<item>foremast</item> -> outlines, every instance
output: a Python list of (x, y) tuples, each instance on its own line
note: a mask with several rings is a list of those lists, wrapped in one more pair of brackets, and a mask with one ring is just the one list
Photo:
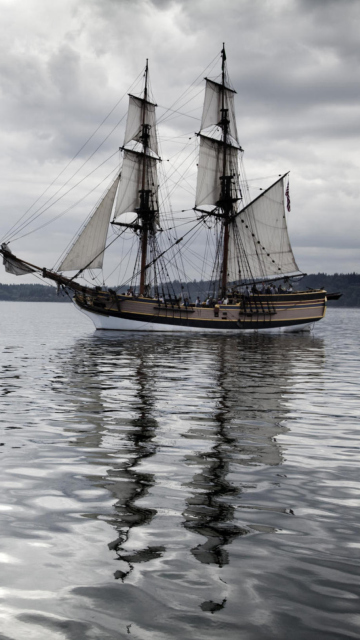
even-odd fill
[(142, 130), (140, 138), (143, 146), (143, 150), (141, 188), (139, 192), (140, 200), (140, 205), (137, 211), (140, 223), (141, 249), (140, 284), (139, 291), (140, 295), (144, 295), (146, 288), (146, 270), (145, 270), (147, 259), (148, 236), (154, 228), (154, 220), (156, 212), (152, 206), (151, 197), (151, 190), (146, 188), (147, 160), (147, 152), (149, 144), (150, 132), (150, 126), (146, 121), (146, 108), (148, 93), (148, 59), (146, 59), (145, 75), (144, 94), (142, 109)]
[[(146, 60), (143, 96), (139, 97), (129, 95), (129, 108), (124, 143), (122, 149), (124, 153), (123, 164), (120, 180), (119, 191), (112, 224), (133, 229), (139, 236), (139, 295), (147, 295), (149, 284), (146, 277), (148, 272), (148, 253), (150, 244), (154, 249), (154, 242), (158, 221), (158, 201), (157, 192), (158, 188), (157, 165), (159, 161), (155, 114), (155, 104), (149, 100), (149, 81), (148, 60)], [(117, 217), (126, 212), (133, 212), (137, 214), (137, 219), (131, 224), (119, 222)]]
[[(140, 237), (133, 279), (139, 282), (139, 293), (144, 296), (147, 291), (146, 275), (148, 272), (147, 255), (150, 244), (150, 252), (155, 253), (156, 243), (155, 239), (158, 216), (158, 197), (157, 164), (159, 160), (155, 115), (155, 104), (149, 101), (148, 61), (146, 61), (144, 76), (144, 87), (142, 98), (129, 94), (129, 105), (123, 147), (123, 162), (120, 172), (81, 230), (79, 234), (58, 267), (58, 271), (77, 271), (75, 278), (88, 269), (102, 269), (105, 253), (110, 219), (111, 224), (130, 229)], [(130, 223), (122, 222), (124, 213), (134, 213), (137, 217)]]
[(225, 105), (225, 64), (226, 58), (225, 47), (223, 43), (223, 48), (221, 52), (222, 60), (222, 76), (221, 99), (221, 116), (220, 125), (222, 129), (223, 145), (223, 157), (222, 176), (220, 176), (221, 188), (220, 198), (217, 204), (223, 212), (223, 223), (224, 231), (222, 268), (221, 289), (221, 297), (225, 297), (227, 289), (227, 275), (229, 244), (229, 225), (231, 217), (233, 213), (233, 207), (234, 201), (232, 197), (232, 186), (231, 182), (233, 178), (231, 175), (227, 175), (227, 149), (228, 131), (230, 123), (229, 116), (229, 110)]

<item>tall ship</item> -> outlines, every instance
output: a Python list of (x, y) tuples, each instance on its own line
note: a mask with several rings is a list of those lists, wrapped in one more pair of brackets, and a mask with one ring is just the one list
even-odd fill
[[(153, 331), (238, 332), (254, 331), (275, 332), (308, 330), (325, 315), (327, 296), (326, 290), (294, 290), (293, 286), (303, 275), (295, 261), (287, 229), (286, 212), (289, 208), (288, 174), (283, 175), (252, 200), (241, 172), (243, 150), (239, 143), (234, 104), (235, 91), (228, 76), (225, 50), (223, 46), (220, 73), (215, 79), (205, 78), (205, 90), (200, 129), (196, 134), (198, 143), (197, 180), (193, 209), (182, 232), (183, 223), (174, 226), (171, 233), (165, 233), (164, 213), (159, 205), (159, 166), (161, 162), (156, 120), (156, 107), (149, 90), (148, 63), (145, 68), (142, 93), (138, 96), (130, 94), (124, 140), (121, 148), (122, 164), (108, 190), (82, 228), (56, 269), (40, 267), (14, 254), (7, 241), (3, 242), (0, 249), (6, 270), (17, 275), (32, 273), (52, 282), (71, 296), (76, 307), (91, 319), (97, 329)], [(104, 258), (114, 240), (109, 240), (109, 227), (116, 239), (126, 233), (134, 238), (131, 276), (117, 286), (102, 283), (93, 285), (86, 275), (103, 269)], [(188, 293), (186, 281), (181, 278), (183, 261), (190, 240), (198, 231), (200, 239), (195, 252), (197, 260), (202, 259), (207, 269), (206, 291), (195, 296)], [(179, 266), (180, 279), (175, 282), (171, 279), (170, 269), (175, 263)]]

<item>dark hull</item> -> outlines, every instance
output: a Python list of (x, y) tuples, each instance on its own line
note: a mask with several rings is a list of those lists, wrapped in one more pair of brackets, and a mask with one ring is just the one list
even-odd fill
[(258, 295), (242, 299), (236, 304), (197, 307), (159, 304), (157, 300), (149, 298), (134, 298), (109, 292), (99, 292), (88, 294), (77, 293), (75, 299), (76, 305), (93, 320), (96, 328), (116, 330), (155, 330), (160, 331), (173, 330), (232, 332), (252, 330), (284, 330), (308, 326), (324, 317), (326, 306), (326, 291), (322, 291), (269, 295)]

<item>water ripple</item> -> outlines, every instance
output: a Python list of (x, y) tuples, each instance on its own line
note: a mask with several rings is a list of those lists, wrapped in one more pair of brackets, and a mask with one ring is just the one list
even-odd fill
[(357, 310), (330, 310), (313, 335), (263, 336), (156, 335), (97, 333), (70, 305), (17, 303), (1, 303), (0, 422), (1, 529), (0, 636), (7, 640), (73, 638), (112, 640), (121, 638), (201, 640), (219, 638), (255, 640), (274, 638), (356, 638), (359, 634), (359, 461), (360, 384), (358, 379), (360, 314)]

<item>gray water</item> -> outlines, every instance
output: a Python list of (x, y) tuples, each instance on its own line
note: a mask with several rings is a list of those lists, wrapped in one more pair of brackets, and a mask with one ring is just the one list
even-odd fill
[(92, 325), (70, 305), (2, 302), (0, 306), (1, 375), (0, 476), (0, 640), (17, 640), (220, 639), (240, 640), (358, 638), (360, 634), (360, 460), (359, 433), (360, 401), (360, 310), (330, 309), (325, 320), (317, 324), (314, 333), (279, 336), (194, 336), (94, 333)]

